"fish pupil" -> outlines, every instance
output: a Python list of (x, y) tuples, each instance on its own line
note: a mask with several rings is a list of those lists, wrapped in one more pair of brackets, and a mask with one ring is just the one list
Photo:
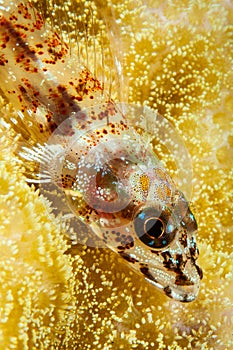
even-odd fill
[(144, 225), (144, 232), (148, 234), (150, 237), (155, 238), (160, 238), (164, 231), (164, 225), (162, 221), (162, 220), (157, 217), (152, 217), (147, 219)]

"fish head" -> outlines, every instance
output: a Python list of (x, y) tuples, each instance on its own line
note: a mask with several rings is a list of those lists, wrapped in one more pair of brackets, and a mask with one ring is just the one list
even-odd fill
[(150, 201), (138, 207), (134, 214), (133, 221), (133, 229), (138, 238), (134, 242), (133, 248), (121, 250), (123, 257), (128, 260), (132, 260), (142, 274), (144, 275), (145, 279), (161, 290), (168, 296), (176, 300), (186, 302), (194, 300), (197, 297), (202, 276), (202, 271), (196, 263), (199, 253), (196, 242), (197, 224), (189, 205), (182, 192), (176, 190), (172, 196), (165, 201)]
[(198, 228), (196, 220), (188, 202), (182, 192), (177, 189), (173, 181), (166, 170), (160, 165), (151, 167), (152, 162), (150, 160), (150, 167), (140, 164), (134, 167), (134, 172), (131, 168), (131, 173), (127, 175), (127, 183), (124, 187), (129, 189), (128, 194), (128, 202), (125, 207), (107, 220), (108, 224), (108, 231), (104, 238), (121, 256), (149, 282), (161, 290), (168, 296), (174, 299), (185, 302), (192, 301), (197, 297), (202, 276), (202, 271), (196, 263), (199, 253), (196, 242), (196, 236)]

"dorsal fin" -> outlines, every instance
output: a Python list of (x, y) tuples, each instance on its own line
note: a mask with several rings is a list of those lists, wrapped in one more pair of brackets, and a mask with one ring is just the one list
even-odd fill
[(103, 93), (103, 88), (100, 82), (90, 72), (87, 68), (76, 61), (70, 59), (70, 52), (67, 44), (61, 38), (57, 32), (52, 30), (45, 22), (41, 14), (30, 3), (18, 2), (10, 3), (10, 8), (1, 11), (0, 24), (1, 50), (0, 60), (1, 88), (3, 92), (19, 111), (24, 114), (27, 113), (27, 119), (37, 124), (41, 133), (49, 134), (73, 112), (77, 112), (81, 110), (83, 106), (88, 107), (102, 102), (108, 99)]

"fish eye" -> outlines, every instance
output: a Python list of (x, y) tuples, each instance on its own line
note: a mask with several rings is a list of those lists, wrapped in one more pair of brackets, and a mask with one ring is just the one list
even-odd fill
[(145, 208), (140, 211), (136, 216), (134, 220), (134, 228), (137, 235), (142, 242), (147, 246), (153, 249), (161, 249), (167, 247), (173, 240), (175, 236), (177, 229), (175, 224), (173, 224), (173, 220), (171, 214), (168, 209), (161, 207), (148, 207), (150, 208)]

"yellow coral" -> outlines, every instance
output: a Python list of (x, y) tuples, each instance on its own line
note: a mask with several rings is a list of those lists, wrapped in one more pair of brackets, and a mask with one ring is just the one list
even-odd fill
[[(69, 248), (58, 222), (49, 213), (49, 204), (25, 184), (22, 165), (14, 154), (15, 140), (9, 130), (1, 139), (1, 156), (0, 207), (1, 214), (0, 303), (0, 344), (5, 349), (176, 349), (231, 349), (233, 345), (233, 319), (232, 190), (232, 122), (233, 109), (231, 93), (232, 79), (232, 12), (230, 3), (225, 1), (171, 1), (149, 1), (146, 7), (143, 1), (116, 1), (106, 3), (105, 13), (114, 13), (125, 50), (125, 74), (129, 79), (129, 97), (131, 101), (149, 104), (170, 120), (184, 140), (192, 158), (193, 168), (193, 200), (199, 224), (199, 243), (200, 253), (199, 264), (204, 268), (204, 275), (198, 300), (189, 304), (184, 304), (168, 299), (128, 269), (121, 259), (107, 250), (75, 246)], [(76, 22), (76, 1), (57, 1), (53, 11), (59, 10), (59, 18), (69, 10), (69, 33)], [(93, 4), (96, 18), (102, 10), (98, 1)], [(51, 0), (47, 4), (51, 16), (51, 4), (55, 2)], [(79, 13), (79, 21), (85, 20)], [(7, 116), (13, 112), (8, 109)]]
[[(63, 253), (67, 250), (67, 243), (59, 232), (60, 228), (57, 220), (48, 219), (49, 207), (47, 203), (39, 197), (38, 193), (28, 187), (22, 174), (23, 167), (14, 154), (16, 139), (10, 131), (1, 128), (0, 157), (0, 201), (1, 231), (0, 249), (1, 253), (0, 260), (0, 278), (1, 282), (0, 295), (0, 308), (1, 312), (0, 323), (0, 341), (2, 349), (26, 349), (41, 344), (41, 349), (46, 348), (46, 343), (51, 343), (48, 339), (53, 334), (53, 330), (68, 311), (67, 304), (72, 305), (72, 290), (73, 286), (72, 265), (72, 260), (70, 256)], [(9, 136), (3, 136), (6, 130)]]

